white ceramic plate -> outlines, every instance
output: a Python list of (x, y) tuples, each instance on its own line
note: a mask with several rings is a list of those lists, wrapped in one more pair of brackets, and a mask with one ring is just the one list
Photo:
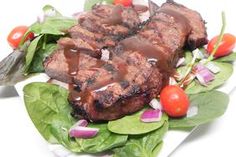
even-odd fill
[[(78, 1), (72, 0), (69, 2), (65, 0), (58, 1), (54, 0), (44, 1), (37, 0), (33, 1), (22, 0), (19, 4), (21, 6), (24, 8), (22, 3), (27, 4), (32, 6), (32, 12), (27, 14), (24, 19), (19, 19), (22, 23), (17, 23), (18, 19), (12, 23), (9, 21), (9, 25), (13, 27), (23, 23), (30, 24), (34, 21), (39, 14), (41, 9), (43, 5), (47, 4), (51, 4), (60, 10), (64, 15), (70, 15), (75, 12), (81, 11), (83, 7), (83, 0)], [(222, 2), (214, 2), (214, 7), (212, 7), (212, 2), (208, 1), (204, 2), (204, 6), (201, 2), (197, 1), (189, 3), (185, 3), (188, 2), (183, 0), (178, 2), (183, 4), (200, 12), (205, 20), (208, 21), (208, 32), (209, 36), (215, 35), (219, 32), (220, 28), (221, 19), (220, 17), (220, 13), (224, 6)], [(179, 144), (183, 142), (186, 137), (191, 133), (191, 129), (190, 131), (169, 131), (166, 136), (164, 140), (164, 145), (160, 155), (162, 157), (168, 156), (171, 152), (177, 148)], [(22, 90), (25, 84), (32, 82), (40, 82), (38, 81), (44, 82), (48, 80), (48, 77), (43, 74), (35, 77), (31, 78), (16, 85), (17, 92), (18, 92), (21, 98), (23, 98)], [(60, 154), (60, 156), (73, 156), (69, 152), (65, 151), (62, 147), (57, 145), (55, 146), (50, 145), (50, 150), (56, 154)], [(235, 72), (230, 79), (220, 90), (229, 93), (233, 89), (234, 85), (234, 81), (236, 78)], [(230, 11), (226, 10), (227, 15), (233, 15)], [(228, 30), (231, 30), (231, 26), (228, 21)], [(23, 15), (28, 10), (21, 10)], [(164, 1), (157, 1), (159, 5)], [(12, 1), (12, 3), (17, 3), (19, 2)], [(228, 31), (234, 33), (232, 28), (232, 31)], [(227, 3), (227, 0), (224, 2)]]

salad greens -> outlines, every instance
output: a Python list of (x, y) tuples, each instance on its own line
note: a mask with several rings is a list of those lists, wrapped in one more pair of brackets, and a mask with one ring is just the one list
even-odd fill
[(223, 115), (227, 108), (227, 106), (229, 102), (229, 97), (227, 94), (217, 91), (213, 91), (215, 90), (206, 93), (203, 93), (192, 95), (190, 97), (191, 106), (193, 106), (197, 107), (198, 110), (196, 115), (192, 117), (186, 117), (178, 119), (174, 119), (170, 118), (169, 121), (171, 130), (172, 129), (187, 128), (197, 126), (202, 124), (207, 123), (220, 116)]
[[(44, 14), (44, 18), (42, 22), (38, 21), (30, 26), (28, 32), (33, 32), (34, 33), (38, 35), (30, 44), (27, 50), (26, 49), (25, 66), (25, 74), (32, 73), (37, 73), (45, 71), (42, 65), (43, 60), (49, 55), (56, 49), (55, 45), (57, 40), (65, 35), (66, 35), (66, 30), (73, 26), (77, 24), (77, 23), (76, 19), (65, 17), (60, 13), (53, 7), (49, 5), (47, 5), (43, 8)], [(25, 34), (26, 37), (28, 33)]]
[(44, 16), (42, 20), (43, 21), (38, 21), (31, 25), (29, 28), (28, 32), (32, 32), (38, 35), (42, 34), (59, 35), (64, 35), (66, 34), (66, 30), (75, 25), (78, 23), (76, 19), (64, 16), (60, 13), (53, 7), (49, 5), (43, 6)]
[(168, 120), (168, 116), (165, 114), (163, 114), (161, 121), (157, 122), (149, 123), (144, 123), (140, 121), (140, 117), (143, 112), (143, 110), (141, 111), (136, 113), (132, 115), (126, 116), (120, 119), (114, 121), (110, 121), (108, 124), (108, 129), (112, 132), (120, 134), (125, 134), (136, 135), (150, 132), (159, 128), (163, 125), (164, 122)]
[(165, 121), (161, 128), (158, 129), (147, 134), (141, 135), (137, 135), (129, 136), (129, 141), (123, 147), (114, 149), (114, 157), (122, 157), (126, 156), (139, 157), (156, 157), (160, 150), (162, 145), (162, 140), (165, 134), (168, 130), (168, 126), (169, 126), (167, 121)]
[(27, 49), (27, 53), (25, 57), (25, 71), (29, 71), (27, 70), (29, 69), (35, 53), (37, 51), (37, 47), (40, 41), (43, 36), (44, 35), (41, 35), (37, 37), (32, 41)]
[(80, 152), (80, 148), (78, 144), (74, 140), (69, 137), (68, 131), (71, 126), (76, 122), (70, 115), (71, 109), (68, 103), (67, 99), (68, 95), (68, 91), (61, 87), (54, 85), (49, 85), (46, 83), (32, 83), (24, 86), (24, 99), (27, 110), (31, 119), (40, 133), (48, 142), (56, 144), (59, 143), (71, 150)]
[(236, 60), (236, 52), (233, 52), (227, 56), (219, 58), (214, 61), (218, 62), (232, 62)]
[(54, 50), (58, 49), (57, 48), (57, 44), (55, 43), (50, 43), (46, 45), (45, 44), (45, 48), (42, 48), (38, 50), (34, 56), (35, 56), (32, 61), (32, 65), (30, 67), (29, 72), (42, 72), (44, 71), (43, 62), (45, 59), (47, 57), (54, 52)]
[(102, 152), (116, 147), (123, 146), (126, 142), (128, 139), (128, 135), (121, 135), (110, 132), (107, 128), (107, 124), (90, 124), (89, 127), (99, 128), (99, 132), (98, 136), (95, 137), (90, 139), (76, 139), (76, 140), (79, 144), (80, 145), (83, 152), (92, 153)]
[(207, 86), (203, 86), (199, 84), (196, 80), (189, 84), (186, 89), (186, 93), (191, 94), (196, 94), (202, 92), (210, 91), (218, 87), (223, 84), (229, 79), (233, 72), (233, 68), (232, 64), (219, 62), (212, 62), (221, 69), (219, 73), (215, 75), (215, 79)]

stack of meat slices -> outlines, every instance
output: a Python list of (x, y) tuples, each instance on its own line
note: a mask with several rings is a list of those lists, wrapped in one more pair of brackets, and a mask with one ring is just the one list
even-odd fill
[[(52, 78), (70, 84), (70, 89), (69, 100), (73, 108), (73, 115), (78, 118), (82, 117), (92, 121), (104, 121), (117, 119), (121, 117), (135, 112), (141, 109), (154, 98), (159, 94), (161, 89), (167, 84), (169, 76), (173, 73), (176, 63), (182, 54), (184, 46), (194, 49), (207, 43), (205, 26), (200, 14), (172, 1), (164, 3), (161, 7), (152, 6), (152, 15), (146, 23), (141, 24), (138, 13), (133, 8), (110, 5), (97, 5), (93, 7), (92, 11), (84, 13), (79, 20), (79, 24), (68, 30), (70, 37), (58, 40), (59, 49), (49, 57), (44, 63), (46, 73)], [(109, 60), (101, 60), (102, 52), (105, 47), (109, 52)]]

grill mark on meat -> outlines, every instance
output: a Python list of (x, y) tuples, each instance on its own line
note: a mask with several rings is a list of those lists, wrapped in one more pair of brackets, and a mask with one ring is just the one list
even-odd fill
[[(117, 67), (118, 71), (113, 75), (112, 79), (105, 79), (100, 82), (96, 84), (93, 84), (86, 89), (86, 90), (82, 92), (78, 92), (72, 89), (70, 90), (69, 99), (71, 102), (75, 102), (76, 101), (83, 104), (87, 102), (88, 100), (89, 99), (93, 99), (90, 101), (94, 102), (98, 100), (93, 100), (94, 97), (91, 94), (91, 93), (99, 91), (101, 91), (105, 90), (108, 86), (113, 84), (114, 83), (119, 83), (125, 80), (125, 77), (128, 73), (127, 69), (127, 65), (123, 63), (119, 63)], [(109, 95), (105, 95), (106, 97), (110, 97)], [(100, 104), (100, 106), (103, 106), (105, 104)], [(99, 67), (94, 67), (97, 68), (101, 68)], [(78, 100), (80, 101), (77, 101)]]

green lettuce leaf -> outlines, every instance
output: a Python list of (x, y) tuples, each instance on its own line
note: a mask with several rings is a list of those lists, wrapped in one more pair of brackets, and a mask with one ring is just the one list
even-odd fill
[(231, 53), (230, 55), (216, 59), (214, 60), (217, 62), (234, 62), (236, 59), (236, 52)]
[(141, 111), (136, 113), (132, 115), (126, 116), (120, 119), (108, 122), (108, 129), (112, 132), (120, 134), (125, 134), (134, 135), (146, 133), (150, 132), (157, 129), (161, 127), (168, 118), (167, 115), (163, 114), (161, 121), (157, 122), (149, 123), (145, 123), (140, 121), (140, 117), (143, 112), (143, 110)]
[(31, 119), (36, 127), (40, 133), (49, 143), (56, 144), (61, 144), (72, 151), (77, 152), (81, 152), (81, 148), (75, 140), (69, 137), (68, 131), (75, 122), (75, 120), (71, 117), (70, 112), (71, 114), (71, 108), (67, 100), (68, 95), (68, 91), (65, 89), (56, 85), (49, 84), (45, 83), (32, 83), (25, 86), (23, 92), (24, 90), (24, 99), (27, 111)]
[(192, 107), (196, 107), (198, 112), (197, 113), (197, 114), (191, 117), (187, 117), (176, 119), (169, 119), (170, 128), (173, 129), (179, 129), (188, 128), (200, 125), (211, 121), (222, 115), (223, 115), (227, 108), (229, 101), (229, 96), (226, 94), (222, 92), (216, 91), (209, 91), (211, 92), (197, 94), (193, 95), (190, 96), (191, 106)]
[(82, 150), (83, 152), (92, 153), (96, 153), (101, 152), (112, 149), (112, 148), (120, 146), (123, 146), (126, 142), (128, 138), (128, 136), (126, 135), (121, 135), (110, 132), (107, 128), (107, 123), (103, 124), (90, 124), (89, 127), (95, 128), (99, 128), (99, 132), (97, 136), (93, 138), (89, 139), (76, 139), (77, 142), (82, 146)]
[(29, 70), (30, 73), (35, 73), (44, 72), (43, 62), (46, 57), (47, 57), (55, 51), (57, 47), (57, 44), (56, 43), (53, 43), (45, 45), (45, 48), (41, 48), (38, 52), (37, 50), (32, 61), (32, 63)]
[(169, 122), (165, 121), (162, 127), (158, 129), (147, 134), (141, 135), (135, 135), (129, 136), (129, 140), (128, 141), (124, 147), (114, 149), (114, 156), (112, 157), (123, 157), (127, 156), (138, 157), (156, 157), (160, 151), (161, 149), (162, 144), (162, 140), (165, 134), (168, 130), (168, 123)]

